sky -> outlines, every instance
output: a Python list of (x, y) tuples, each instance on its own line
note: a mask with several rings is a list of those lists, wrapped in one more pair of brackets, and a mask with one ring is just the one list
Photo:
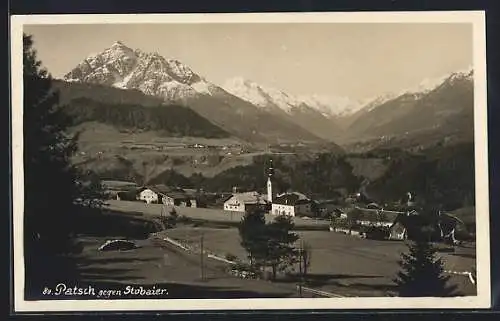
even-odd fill
[(417, 85), (425, 79), (437, 77), (472, 66), (472, 24), (462, 23), (303, 23), (262, 23), (230, 24), (202, 23), (196, 24), (138, 24), (26, 25), (23, 32), (33, 35), (34, 46), (42, 63), (54, 77), (60, 78), (91, 54), (100, 52), (108, 48), (116, 41), (120, 41), (129, 47), (148, 52), (157, 52), (166, 58), (178, 59), (209, 81), (221, 86), (229, 78), (242, 77), (269, 87), (273, 87), (294, 95), (309, 95), (313, 94), (348, 97), (352, 99), (367, 99), (389, 92), (397, 92)]

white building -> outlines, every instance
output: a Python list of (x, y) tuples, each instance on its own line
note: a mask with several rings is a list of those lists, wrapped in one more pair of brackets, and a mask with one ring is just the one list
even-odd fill
[(272, 204), (271, 211), (272, 215), (283, 215), (296, 216), (300, 215), (305, 216), (312, 216), (313, 212), (312, 206), (313, 202), (305, 196), (301, 197), (304, 194), (296, 193), (289, 193), (285, 194), (282, 194), (275, 199)]
[(233, 194), (228, 200), (224, 202), (224, 210), (232, 212), (246, 212), (246, 211), (259, 206), (265, 206), (267, 203), (264, 197), (257, 192), (249, 192), (245, 193), (241, 193)]
[(156, 185), (142, 188), (139, 193), (137, 198), (149, 204), (154, 203), (162, 203), (169, 206), (196, 207), (197, 205), (196, 197), (188, 195), (185, 191), (178, 189), (173, 189), (163, 185)]
[(158, 193), (154, 191), (150, 188), (145, 188), (139, 193), (138, 198), (138, 199), (143, 201), (147, 203), (148, 204), (154, 203), (158, 203), (160, 197)]

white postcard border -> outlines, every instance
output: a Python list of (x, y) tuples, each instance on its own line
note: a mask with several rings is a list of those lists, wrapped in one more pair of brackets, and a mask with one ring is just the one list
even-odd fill
[[(11, 17), (11, 70), (12, 106), (12, 152), (13, 198), (14, 312), (87, 311), (203, 310), (230, 310), (323, 309), (446, 309), (489, 308), (491, 304), (490, 273), (490, 254), (487, 129), (486, 60), (485, 16), (483, 11), (441, 11), (437, 12), (354, 12), (332, 13), (260, 13), (216, 14), (141, 14), (119, 15), (36, 15)], [(24, 206), (23, 169), (23, 119), (22, 40), (23, 24), (104, 24), (106, 23), (121, 24), (170, 23), (469, 23), (473, 24), (474, 74), (475, 161), (476, 207), (477, 296), (449, 298), (408, 298), (390, 297), (358, 298), (242, 299), (216, 299), (110, 300), (94, 300), (24, 301), (23, 215)]]

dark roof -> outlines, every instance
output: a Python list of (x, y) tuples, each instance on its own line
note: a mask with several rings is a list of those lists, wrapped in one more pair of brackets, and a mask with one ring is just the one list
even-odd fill
[(106, 180), (102, 180), (101, 183), (105, 188), (122, 188), (133, 187), (137, 187), (137, 184), (134, 182), (124, 181)]
[[(379, 211), (375, 210), (370, 210), (362, 209), (360, 214), (358, 218), (358, 220), (363, 221), (373, 222), (377, 222), (381, 219), (380, 218), (378, 214)], [(382, 215), (382, 221), (385, 222), (395, 222), (397, 217), (402, 213), (397, 212), (387, 211), (380, 211)]]
[(267, 203), (264, 196), (259, 194), (258, 192), (247, 192), (243, 193), (237, 193), (232, 195), (226, 202), (233, 198), (245, 204), (259, 204), (263, 205)]
[(142, 191), (146, 189), (149, 189), (154, 192), (158, 194), (166, 194), (166, 193), (171, 191), (172, 189), (169, 187), (165, 185), (159, 184), (160, 185), (156, 185), (144, 186), (139, 189), (139, 191)]
[(299, 198), (301, 197), (296, 194), (286, 194), (276, 198), (273, 202), (274, 204), (287, 205), (293, 206), (297, 205), (310, 203), (310, 200)]
[(190, 199), (194, 197), (193, 195), (188, 195), (183, 189), (170, 187), (167, 186), (162, 184), (158, 184), (160, 185), (146, 186), (141, 188), (140, 190), (149, 189), (156, 193), (176, 199)]
[(180, 200), (185, 200), (191, 199), (195, 198), (187, 194), (179, 192), (169, 192), (165, 194), (164, 195), (173, 199)]

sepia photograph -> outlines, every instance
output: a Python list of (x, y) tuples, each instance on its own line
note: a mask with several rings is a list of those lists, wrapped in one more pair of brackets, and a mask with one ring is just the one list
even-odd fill
[(15, 311), (308, 309), (489, 308), (490, 302), (489, 230), (485, 30), (483, 12), (451, 12), (129, 15), (80, 15), (12, 16), (11, 35), (14, 274)]

